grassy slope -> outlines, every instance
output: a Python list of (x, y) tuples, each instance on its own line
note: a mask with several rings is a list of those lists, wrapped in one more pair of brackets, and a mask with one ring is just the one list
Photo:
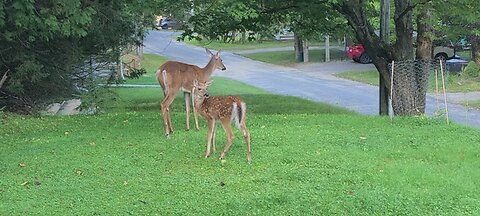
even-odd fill
[[(275, 51), (271, 52), (266, 52), (247, 54), (241, 54), (248, 58), (269, 63), (283, 65), (289, 65), (299, 63), (295, 61), (295, 55), (294, 51)], [(309, 51), (309, 56), (310, 62), (324, 62), (325, 52), (323, 49), (314, 49)], [(343, 51), (337, 50), (331, 50), (330, 56), (331, 60), (346, 60), (346, 57)]]
[[(218, 151), (213, 158), (203, 159), (206, 136), (205, 123), (202, 119), (200, 132), (183, 130), (185, 117), (181, 98), (176, 99), (171, 109), (173, 122), (176, 132), (169, 141), (163, 137), (162, 115), (158, 110), (160, 88), (131, 89), (118, 88), (119, 98), (107, 114), (92, 116), (26, 118), (5, 115), (1, 118), (0, 135), (0, 215), (105, 214), (111, 215), (178, 214), (217, 215), (273, 214), (290, 215), (321, 214), (377, 215), (396, 214), (426, 215), (480, 214), (480, 195), (476, 192), (480, 185), (480, 134), (478, 130), (420, 118), (395, 118), (392, 123), (388, 118), (361, 116), (336, 108), (296, 98), (273, 95), (233, 81), (217, 78), (210, 94), (240, 94), (248, 103), (248, 126), (252, 136), (253, 163), (247, 166), (244, 142), (236, 130), (236, 140), (224, 163), (218, 162)], [(218, 130), (217, 147), (221, 150), (225, 137), (224, 130)]]
[[(182, 214), (211, 215), (225, 214), (234, 215), (259, 214), (299, 215), (312, 214), (329, 215), (334, 214), (377, 215), (396, 214), (425, 215), (480, 214), (480, 197), (478, 193), (480, 173), (480, 134), (478, 130), (455, 125), (446, 125), (441, 121), (418, 118), (395, 118), (392, 123), (388, 118), (359, 116), (345, 110), (297, 98), (274, 95), (238, 82), (216, 77), (210, 95), (232, 94), (241, 95), (248, 104), (248, 126), (252, 136), (253, 163), (247, 166), (244, 142), (241, 135), (235, 130), (236, 138), (224, 164), (217, 160), (219, 153), (208, 159), (203, 158), (206, 135), (205, 121), (201, 119), (201, 131), (184, 131), (185, 117), (182, 98), (176, 99), (170, 109), (176, 133), (168, 140), (163, 137), (163, 122), (159, 107), (162, 96), (160, 88), (117, 88), (118, 98), (107, 109), (108, 113), (94, 116), (50, 117), (34, 118), (0, 114), (0, 215), (93, 215), (152, 215)], [(217, 139), (218, 152), (222, 149), (225, 138), (224, 132), (220, 128)], [(154, 77), (145, 77), (141, 82), (154, 83)], [(163, 59), (145, 58), (155, 65)]]
[[(480, 91), (480, 86), (478, 82), (471, 78), (467, 78), (457, 75), (451, 75), (445, 80), (446, 92), (463, 92)], [(348, 72), (336, 74), (336, 76), (347, 79), (369, 84), (374, 85), (378, 85), (378, 71), (366, 71), (364, 72)], [(433, 75), (429, 81), (429, 92), (435, 92), (435, 79)], [(439, 76), (439, 85), (441, 89), (441, 79)]]

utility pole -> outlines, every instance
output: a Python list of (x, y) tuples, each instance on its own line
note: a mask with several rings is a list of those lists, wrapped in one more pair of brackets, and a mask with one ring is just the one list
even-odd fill
[[(380, 30), (380, 36), (383, 41), (384, 42), (388, 44), (389, 43), (390, 29), (390, 0), (381, 0)], [(388, 115), (389, 113), (388, 109), (389, 107), (389, 92), (384, 79), (383, 75), (379, 72), (379, 114), (382, 115)]]

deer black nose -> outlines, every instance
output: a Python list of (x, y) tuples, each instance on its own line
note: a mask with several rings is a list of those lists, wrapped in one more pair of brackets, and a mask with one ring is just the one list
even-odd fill
[(221, 70), (224, 71), (222, 70), (226, 70), (226, 67), (223, 67)]

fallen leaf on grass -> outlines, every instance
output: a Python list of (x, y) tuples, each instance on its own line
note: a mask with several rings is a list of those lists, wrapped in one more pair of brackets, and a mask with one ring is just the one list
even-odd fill
[(224, 187), (225, 185), (225, 184), (222, 180), (219, 185), (219, 186)]
[(124, 181), (123, 185), (126, 186), (128, 185), (128, 182), (126, 181)]
[(70, 132), (66, 131), (65, 130), (64, 135), (68, 135), (69, 133)]
[(83, 175), (83, 171), (79, 170), (77, 170), (74, 172), (78, 175)]
[(96, 145), (95, 144), (94, 140), (93, 142), (92, 140), (89, 144), (92, 146)]
[(36, 186), (40, 186), (42, 184), (38, 181), (35, 181), (34, 184)]
[(21, 186), (26, 186), (28, 183), (28, 181), (26, 181), (22, 183)]
[(362, 137), (358, 137), (362, 140), (366, 140), (368, 138), (366, 137), (360, 136)]
[(347, 194), (351, 196), (354, 196), (355, 195), (353, 191), (348, 191)]
[(26, 164), (22, 162), (22, 163), (19, 164), (20, 167), (23, 168), (27, 165)]

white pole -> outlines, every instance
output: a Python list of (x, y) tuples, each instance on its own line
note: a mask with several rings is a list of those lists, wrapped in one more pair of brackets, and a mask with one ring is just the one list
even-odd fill
[(448, 110), (446, 94), (445, 89), (444, 71), (443, 68), (443, 62), (444, 61), (440, 60), (440, 64), (442, 80), (442, 86), (444, 97), (445, 109), (446, 115), (446, 119), (448, 125), (449, 123), (449, 119)]
[(391, 115), (390, 116), (391, 120), (392, 120), (394, 115), (393, 104), (393, 89), (394, 73), (394, 69), (395, 63), (396, 62), (392, 61), (391, 77), (390, 94), (390, 103), (392, 111)]
[(435, 87), (436, 91), (435, 90), (436, 94), (436, 110), (437, 112), (439, 107), (438, 104), (438, 99), (439, 101), (438, 94), (438, 90), (439, 92), (438, 85), (438, 71), (439, 70), (435, 69), (435, 79), (436, 89)]
[(330, 60), (330, 48), (329, 39), (329, 35), (326, 35), (325, 38), (325, 62), (329, 62)]

